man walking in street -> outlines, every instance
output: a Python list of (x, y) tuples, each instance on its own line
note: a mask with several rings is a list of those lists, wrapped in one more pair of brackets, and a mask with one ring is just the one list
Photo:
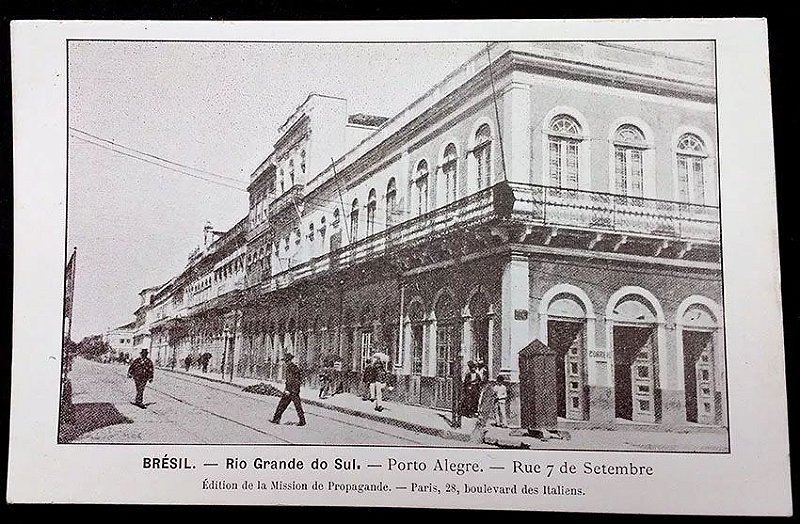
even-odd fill
[(133, 378), (136, 389), (136, 399), (134, 404), (141, 408), (147, 408), (143, 402), (143, 395), (146, 384), (153, 381), (153, 372), (154, 368), (153, 363), (148, 357), (148, 349), (142, 349), (140, 357), (132, 361), (128, 371), (128, 378)]
[(302, 373), (298, 366), (292, 361), (294, 357), (291, 353), (287, 353), (284, 357), (285, 367), (284, 371), (285, 381), (285, 390), (277, 406), (271, 422), (274, 424), (280, 424), (280, 420), (284, 412), (290, 403), (294, 403), (295, 408), (299, 419), (298, 426), (306, 426), (304, 413), (299, 395), (302, 378)]

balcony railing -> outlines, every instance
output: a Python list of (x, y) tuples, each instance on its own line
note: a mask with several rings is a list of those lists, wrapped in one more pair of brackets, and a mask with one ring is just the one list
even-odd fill
[(500, 183), (425, 214), (403, 222), (279, 273), (264, 283), (267, 291), (286, 287), (295, 281), (334, 269), (357, 265), (365, 261), (392, 254), (398, 250), (452, 231), (496, 219), (546, 227), (559, 227), (607, 233), (639, 235), (658, 239), (713, 243), (720, 243), (719, 211), (716, 207), (612, 194), (517, 183)]
[(719, 211), (717, 207), (605, 193), (514, 183), (509, 183), (515, 196), (514, 217), (543, 225), (642, 235), (671, 239), (712, 242), (720, 242)]
[(274, 200), (268, 206), (270, 215), (274, 215), (286, 208), (293, 205), (302, 198), (303, 185), (295, 184)]

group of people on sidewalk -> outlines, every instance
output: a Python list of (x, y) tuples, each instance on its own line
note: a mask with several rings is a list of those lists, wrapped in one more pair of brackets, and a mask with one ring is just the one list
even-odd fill
[[(197, 361), (202, 370), (203, 373), (207, 373), (209, 364), (212, 357), (211, 353), (205, 352), (198, 356)], [(189, 371), (192, 365), (195, 361), (191, 354), (185, 357), (184, 362), (184, 367), (186, 371)]]
[[(462, 384), (463, 388), (459, 414), (464, 417), (478, 417), (488, 381), (488, 371), (482, 361), (475, 362), (470, 360)], [(287, 352), (284, 356), (284, 368), (285, 388), (271, 420), (273, 424), (279, 424), (282, 416), (289, 404), (294, 404), (298, 419), (298, 426), (305, 426), (306, 422), (300, 394), (300, 388), (303, 381), (303, 373), (294, 362), (294, 355)], [(383, 411), (383, 391), (386, 387), (386, 363), (381, 354), (374, 354), (363, 369), (362, 380), (364, 386), (362, 400), (374, 402), (374, 411)], [(143, 349), (140, 356), (131, 363), (128, 372), (128, 377), (134, 380), (136, 388), (135, 405), (144, 408), (143, 395), (146, 384), (153, 381), (153, 363), (148, 357), (148, 351)], [(492, 387), (495, 420), (496, 426), (507, 427), (506, 415), (508, 394), (504, 375), (499, 375)], [(326, 366), (320, 374), (320, 398), (325, 399), (329, 393), (333, 395), (342, 391), (341, 373), (337, 371), (336, 361), (333, 366)], [(207, 362), (204, 354), (201, 358), (201, 364), (205, 369)], [(186, 369), (190, 368), (191, 362), (187, 356)]]
[[(485, 364), (482, 360), (475, 361), (471, 360), (467, 362), (468, 369), (463, 378), (462, 385), (462, 394), (460, 408), (461, 417), (478, 418), (488, 381), (488, 371)], [(507, 427), (507, 404), (508, 392), (503, 375), (498, 375), (492, 389), (495, 425), (502, 427)]]

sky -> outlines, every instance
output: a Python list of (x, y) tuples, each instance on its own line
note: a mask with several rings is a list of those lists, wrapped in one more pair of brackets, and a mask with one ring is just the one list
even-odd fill
[[(347, 98), (349, 114), (360, 112), (392, 117), (475, 53), (485, 48), (483, 43), (396, 44), (135, 42), (71, 41), (68, 52), (68, 122), (73, 129), (168, 160), (240, 181), (217, 179), (231, 185), (246, 186), (250, 174), (270, 152), (279, 127), (311, 91)], [(138, 291), (167, 281), (185, 268), (189, 252), (203, 241), (203, 227), (209, 220), (217, 230), (227, 230), (247, 214), (247, 192), (193, 178), (71, 137), (68, 149), (68, 204), (67, 247), (78, 249), (72, 331), (74, 341), (130, 322), (139, 303)], [(649, 47), (685, 56), (697, 54), (697, 46), (653, 44)]]

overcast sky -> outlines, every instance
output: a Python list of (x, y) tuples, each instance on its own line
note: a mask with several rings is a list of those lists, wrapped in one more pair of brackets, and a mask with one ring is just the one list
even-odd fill
[[(349, 112), (393, 116), (485, 45), (480, 43), (423, 44), (327, 44), (72, 42), (69, 48), (69, 127), (169, 160), (239, 180), (245, 186), (253, 169), (268, 155), (279, 127), (311, 91), (347, 98)], [(247, 214), (247, 193), (202, 181), (71, 138), (69, 144), (68, 246), (78, 248), (72, 336), (74, 340), (132, 321), (140, 289), (165, 282), (184, 269), (189, 251), (202, 242), (202, 228), (208, 220), (219, 230), (228, 229)], [(654, 46), (676, 54), (693, 56), (699, 51), (695, 45)]]

